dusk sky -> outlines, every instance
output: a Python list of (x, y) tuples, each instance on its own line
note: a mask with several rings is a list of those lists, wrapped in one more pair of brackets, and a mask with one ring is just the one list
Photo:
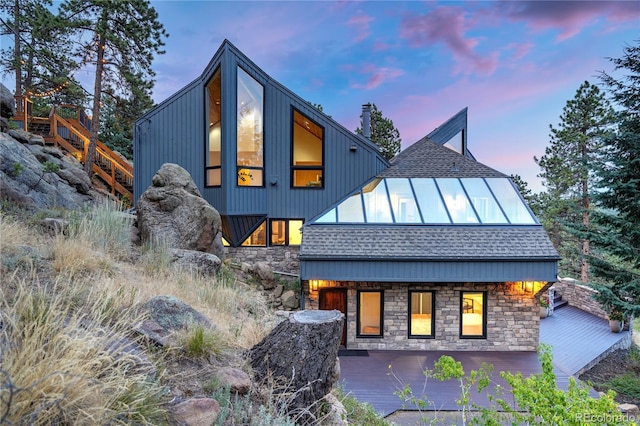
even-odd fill
[[(308, 101), (322, 105), (325, 112), (347, 128), (356, 130), (362, 103), (373, 102), (399, 128), (404, 148), (430, 132), (464, 107), (469, 107), (469, 148), (478, 160), (506, 174), (519, 173), (536, 192), (541, 189), (533, 156), (541, 156), (549, 141), (549, 124), (557, 125), (563, 107), (585, 80), (598, 84), (598, 71), (611, 71), (613, 67), (607, 57), (622, 57), (624, 46), (637, 43), (640, 38), (640, 1), (515, 1), (509, 2), (459, 1), (321, 1), (178, 1), (158, 0), (151, 2), (170, 36), (166, 41), (165, 54), (155, 58), (156, 83), (153, 98), (158, 103), (200, 75), (224, 39), (228, 39), (272, 77)], [(11, 76), (2, 77), (5, 83)]]

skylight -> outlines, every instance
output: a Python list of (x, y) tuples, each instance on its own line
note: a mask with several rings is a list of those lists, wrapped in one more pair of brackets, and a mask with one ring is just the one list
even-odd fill
[(383, 224), (536, 224), (537, 222), (508, 178), (377, 178), (317, 219), (314, 223), (360, 223)]

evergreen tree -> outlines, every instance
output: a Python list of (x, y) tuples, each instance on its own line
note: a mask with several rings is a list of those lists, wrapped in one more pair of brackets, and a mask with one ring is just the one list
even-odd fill
[(13, 45), (2, 46), (0, 61), (5, 69), (15, 73), (15, 96), (26, 95), (32, 97), (66, 94), (67, 98), (73, 94), (73, 101), (83, 98), (84, 94), (79, 90), (79, 86), (70, 75), (77, 66), (71, 55), (70, 29), (66, 21), (50, 11), (51, 0), (0, 0), (0, 10), (6, 18), (0, 18), (2, 35), (12, 35), (14, 39)]
[(599, 292), (597, 298), (606, 310), (611, 313), (620, 313), (636, 316), (640, 314), (640, 45), (625, 47), (623, 57), (612, 59), (616, 71), (626, 73), (623, 77), (617, 78), (605, 72), (601, 72), (601, 79), (612, 95), (613, 101), (620, 106), (617, 131), (607, 141), (606, 160), (599, 172), (604, 190), (598, 193), (596, 199), (599, 208), (594, 215), (594, 221), (599, 227), (589, 230), (589, 237), (598, 243), (601, 250), (590, 258), (593, 274), (598, 281), (592, 284)]
[[(392, 120), (383, 116), (382, 112), (378, 109), (376, 105), (372, 104), (370, 116), (370, 130), (371, 140), (380, 147), (380, 149), (384, 157), (389, 160), (399, 153), (401, 149), (401, 140), (399, 131), (394, 125)], [(362, 114), (360, 127), (356, 128), (356, 133), (363, 135), (363, 128)]]
[(593, 193), (600, 186), (595, 170), (603, 164), (604, 140), (611, 131), (614, 120), (614, 112), (604, 93), (595, 86), (586, 81), (578, 88), (574, 99), (568, 101), (560, 117), (560, 123), (556, 129), (551, 125), (550, 144), (541, 158), (533, 158), (542, 170), (539, 175), (547, 189), (547, 196), (541, 197), (546, 203), (542, 220), (563, 259), (561, 266), (564, 273), (573, 274), (579, 271), (581, 282), (589, 281), (589, 267), (587, 259), (591, 251), (591, 241), (578, 232), (568, 232), (575, 223), (587, 228), (590, 226), (590, 210)]
[(69, 20), (72, 28), (79, 33), (82, 41), (78, 48), (77, 55), (86, 59), (87, 64), (94, 66), (94, 81), (91, 134), (84, 170), (90, 175), (94, 163), (99, 129), (101, 128), (100, 117), (103, 93), (113, 97), (128, 98), (127, 94), (134, 93), (130, 99), (150, 98), (154, 74), (151, 65), (155, 54), (162, 54), (163, 39), (167, 34), (158, 18), (157, 12), (150, 5), (148, 0), (131, 0), (127, 1), (113, 0), (65, 0), (60, 8), (61, 14)]

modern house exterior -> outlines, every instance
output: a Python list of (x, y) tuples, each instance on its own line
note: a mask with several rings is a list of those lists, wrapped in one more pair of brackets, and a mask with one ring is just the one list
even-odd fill
[[(226, 39), (200, 76), (136, 121), (134, 140), (134, 193), (142, 194), (163, 162), (177, 163), (189, 171), (202, 194), (222, 215), (224, 237), (230, 257), (271, 262), (275, 269), (299, 274), (306, 309), (338, 309), (346, 314), (342, 342), (347, 349), (492, 350), (536, 351), (538, 343), (539, 306), (536, 295), (556, 280), (558, 256), (544, 230), (509, 177), (476, 161), (467, 148), (467, 109), (463, 109), (451, 119), (388, 162), (368, 138), (353, 133), (269, 77)], [(366, 133), (367, 112), (362, 110)]]

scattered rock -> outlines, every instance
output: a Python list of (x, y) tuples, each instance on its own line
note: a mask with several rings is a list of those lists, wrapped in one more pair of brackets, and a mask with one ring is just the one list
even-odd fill
[(165, 163), (153, 177), (151, 186), (142, 194), (137, 203), (136, 207), (138, 219), (138, 227), (142, 241), (149, 241), (153, 242), (162, 241), (172, 248), (176, 248), (206, 252), (216, 255), (221, 260), (224, 256), (224, 248), (222, 244), (221, 219), (219, 213), (203, 198), (188, 172), (177, 164)]
[(219, 403), (215, 400), (210, 398), (192, 398), (176, 405), (171, 409), (176, 423), (182, 426), (209, 426), (215, 423), (219, 415), (220, 409)]
[(69, 225), (68, 221), (60, 218), (46, 218), (39, 222), (44, 231), (51, 235), (62, 234), (66, 233)]
[(282, 294), (281, 301), (282, 299), (282, 304), (285, 309), (294, 310), (299, 308), (299, 298), (297, 294), (292, 290), (288, 290)]
[(278, 298), (282, 296), (284, 291), (284, 286), (280, 284), (276, 286), (272, 294), (275, 298)]
[(193, 250), (171, 249), (172, 263), (181, 269), (195, 272), (202, 275), (212, 277), (216, 275), (220, 269), (221, 265), (221, 260), (216, 256), (212, 254)]
[(261, 284), (265, 290), (270, 290), (275, 288), (275, 278), (272, 270), (269, 264), (265, 262), (257, 262), (252, 266), (251, 271), (260, 281)]
[(625, 403), (626, 404), (621, 404), (617, 407), (621, 413), (630, 414), (636, 414), (640, 413), (639, 407), (635, 404)]
[(196, 325), (200, 325), (207, 328), (213, 328), (211, 321), (205, 316), (188, 305), (176, 298), (171, 296), (157, 296), (142, 304), (141, 310), (148, 312), (149, 320), (143, 322), (138, 328), (139, 332), (158, 344), (162, 346), (174, 343), (171, 337), (176, 332)]
[(247, 394), (251, 386), (251, 381), (249, 375), (243, 371), (232, 367), (223, 367), (217, 371), (216, 375), (219, 381), (222, 386), (229, 386), (231, 392), (241, 394)]
[(327, 404), (328, 408), (328, 412), (321, 420), (323, 426), (348, 426), (347, 415), (346, 410), (344, 406), (332, 393), (328, 393), (324, 398), (324, 400)]

